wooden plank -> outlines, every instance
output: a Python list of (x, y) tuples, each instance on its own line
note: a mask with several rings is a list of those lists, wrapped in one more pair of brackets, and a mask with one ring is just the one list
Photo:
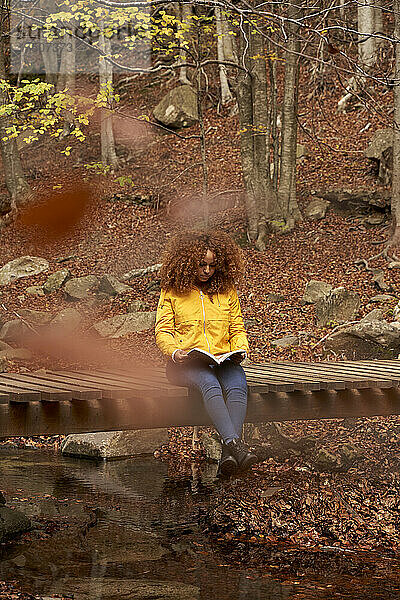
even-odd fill
[[(171, 385), (165, 377), (165, 379), (163, 384), (156, 385), (148, 383), (137, 376), (128, 375), (123, 371), (119, 374), (106, 371), (95, 371), (96, 377), (118, 384), (119, 383), (127, 386), (131, 386), (131, 395), (140, 393), (143, 394), (156, 395), (159, 397), (162, 395), (175, 396), (178, 389), (187, 389)], [(77, 371), (77, 374), (83, 378), (87, 375), (85, 371)]]
[(41, 393), (40, 401), (50, 401), (71, 400), (72, 396), (70, 392), (61, 389), (47, 386), (37, 382), (28, 376), (23, 376), (25, 375), (15, 373), (8, 376), (5, 374), (1, 374), (1, 382), (7, 382), (11, 385), (22, 390), (36, 391)]
[[(385, 379), (382, 380), (374, 379), (369, 376), (363, 375), (356, 372), (352, 372), (342, 368), (332, 369), (322, 367), (318, 367), (313, 363), (309, 363), (310, 366), (305, 366), (305, 363), (293, 363), (293, 368), (297, 368), (303, 371), (308, 371), (316, 373), (321, 373), (321, 377), (325, 376), (329, 378), (336, 379), (341, 378), (346, 388), (361, 389), (371, 387), (380, 387), (378, 383), (382, 383), (381, 387), (390, 387), (390, 383)], [(279, 362), (278, 365), (284, 368), (288, 368), (286, 363)]]
[[(307, 370), (306, 374), (301, 375), (306, 383), (309, 380), (313, 381), (317, 381), (321, 383), (321, 389), (344, 389), (349, 386), (343, 380), (325, 373), (315, 373)], [(299, 375), (298, 371), (291, 368), (291, 366), (287, 367), (285, 366), (282, 370), (281, 368), (279, 372), (292, 374), (291, 373), (295, 372)], [(253, 366), (250, 364), (248, 368), (250, 372), (253, 372)], [(261, 370), (261, 365), (260, 367), (256, 366), (256, 370)], [(276, 363), (272, 363), (273, 366)]]
[(73, 400), (96, 400), (101, 399), (102, 395), (101, 391), (81, 385), (74, 385), (70, 383), (63, 378), (56, 375), (49, 375), (46, 371), (46, 374), (30, 373), (30, 377), (34, 380), (47, 381), (50, 383), (55, 383), (58, 385), (63, 387), (66, 391), (71, 391)]
[(132, 396), (132, 388), (125, 386), (115, 384), (111, 385), (105, 381), (97, 377), (95, 372), (88, 372), (83, 378), (79, 373), (71, 371), (61, 371), (63, 372), (47, 371), (51, 374), (55, 374), (65, 379), (65, 381), (74, 385), (80, 385), (89, 386), (102, 391), (102, 397), (107, 399), (128, 398)]
[(0, 376), (0, 393), (8, 394), (9, 400), (11, 402), (19, 402), (24, 403), (33, 401), (40, 400), (41, 396), (39, 392), (34, 391), (30, 391), (29, 389), (22, 390), (17, 387), (7, 383), (7, 382), (2, 380), (1, 375)]
[(302, 373), (290, 372), (290, 369), (276, 369), (269, 365), (265, 368), (253, 366), (249, 366), (246, 375), (250, 375), (256, 380), (261, 383), (263, 382), (267, 383), (273, 378), (277, 381), (282, 381), (282, 383), (292, 383), (295, 389), (303, 391), (314, 391), (325, 388), (324, 382), (319, 380), (304, 376)]

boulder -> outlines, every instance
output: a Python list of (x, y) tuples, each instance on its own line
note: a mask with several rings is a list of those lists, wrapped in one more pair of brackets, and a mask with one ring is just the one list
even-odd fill
[(29, 309), (21, 308), (18, 312), (21, 317), (26, 321), (34, 326), (38, 327), (47, 325), (51, 321), (53, 317), (52, 313), (45, 311), (41, 311)]
[(400, 321), (400, 302), (398, 302), (393, 311), (393, 316), (394, 320), (399, 321)]
[(61, 311), (52, 319), (50, 324), (52, 328), (54, 327), (58, 328), (58, 327), (67, 329), (69, 331), (78, 331), (82, 323), (83, 318), (81, 314), (76, 309), (72, 308), (66, 308)]
[(146, 303), (141, 300), (133, 300), (128, 307), (128, 313), (138, 312), (146, 310)]
[[(89, 577), (80, 576), (79, 578), (68, 577), (68, 583), (63, 585), (58, 581), (51, 586), (60, 595), (64, 595), (67, 590), (70, 597), (81, 600), (87, 600), (90, 598), (144, 600), (200, 600), (200, 588), (186, 583), (142, 579), (123, 578), (110, 576), (100, 577), (93, 574)], [(104, 564), (108, 563), (109, 559), (105, 559)]]
[(151, 311), (149, 312), (143, 312), (129, 313), (115, 316), (100, 322), (98, 322), (93, 325), (93, 329), (102, 337), (111, 338), (116, 338), (123, 337), (132, 333), (146, 330), (152, 328), (155, 323), (156, 311)]
[(81, 277), (69, 279), (66, 283), (64, 289), (67, 298), (71, 300), (81, 300), (87, 298), (91, 292), (98, 288), (99, 282), (98, 278), (92, 275), (91, 275)]
[(353, 360), (388, 359), (397, 358), (400, 351), (400, 322), (387, 323), (386, 321), (373, 321), (369, 322), (360, 322), (345, 328), (335, 333), (325, 341), (325, 348), (330, 349), (339, 354), (344, 354), (348, 359)]
[(347, 290), (343, 287), (339, 287), (334, 289), (327, 295), (321, 298), (315, 303), (315, 308), (318, 326), (325, 326), (331, 322), (340, 323), (353, 320), (360, 306), (361, 302), (360, 298), (357, 293)]
[(305, 291), (302, 300), (302, 304), (313, 304), (319, 300), (319, 299), (325, 297), (333, 289), (332, 285), (324, 281), (314, 280), (310, 280), (306, 285)]
[(19, 511), (0, 505), (0, 543), (10, 540), (27, 531), (31, 528), (31, 523), (28, 517)]
[(328, 449), (322, 446), (317, 453), (314, 460), (314, 464), (317, 469), (321, 471), (327, 471), (327, 472), (340, 470), (343, 466), (342, 457), (332, 452)]
[(8, 321), (4, 324), (0, 331), (0, 340), (7, 342), (19, 342), (25, 338), (30, 332), (29, 328), (19, 319), (13, 319), (15, 320)]
[(0, 340), (0, 351), (11, 350), (12, 350), (12, 347), (8, 344), (5, 342)]
[(29, 286), (29, 287), (25, 289), (25, 293), (35, 296), (44, 296), (45, 293), (42, 286)]
[(93, 459), (98, 460), (114, 459), (146, 454), (153, 454), (156, 449), (168, 442), (169, 438), (168, 433), (168, 429), (164, 428), (156, 429), (124, 431), (103, 432), (80, 434), (72, 434), (66, 437), (62, 444), (61, 449), (62, 453), (66, 455)]
[(168, 127), (176, 129), (193, 125), (198, 120), (197, 99), (196, 91), (189, 85), (182, 85), (171, 90), (159, 103), (154, 109), (153, 114), (157, 121)]
[(61, 269), (50, 275), (44, 284), (43, 289), (46, 294), (49, 294), (55, 292), (63, 286), (67, 280), (71, 278), (71, 272), (67, 269)]
[(47, 260), (39, 257), (25, 256), (13, 260), (4, 265), (0, 270), (0, 285), (6, 285), (20, 278), (33, 276), (45, 271), (49, 268), (49, 264)]
[(378, 321), (385, 321), (384, 312), (380, 309), (377, 308), (372, 310), (360, 320), (360, 323)]
[(0, 361), (4, 360), (19, 360), (24, 361), (32, 359), (32, 354), (30, 350), (23, 348), (11, 348), (7, 350), (0, 350)]
[(386, 128), (375, 131), (368, 146), (364, 152), (364, 156), (377, 162), (379, 167), (378, 176), (384, 185), (391, 183), (391, 176), (393, 168), (393, 128)]
[(204, 449), (205, 455), (207, 459), (213, 462), (219, 462), (221, 457), (222, 447), (220, 440), (213, 436), (206, 433), (201, 434), (201, 442)]
[(271, 345), (277, 347), (285, 347), (298, 346), (299, 344), (299, 340), (297, 336), (291, 335), (287, 335), (280, 338), (271, 341)]
[(123, 294), (132, 290), (133, 289), (129, 286), (120, 282), (117, 278), (111, 275), (105, 274), (101, 279), (98, 288), (98, 293), (106, 294), (108, 296), (115, 296)]
[(308, 219), (313, 220), (318, 220), (323, 219), (326, 215), (327, 210), (330, 204), (330, 202), (321, 198), (316, 199), (311, 201), (307, 206), (305, 210), (305, 215)]

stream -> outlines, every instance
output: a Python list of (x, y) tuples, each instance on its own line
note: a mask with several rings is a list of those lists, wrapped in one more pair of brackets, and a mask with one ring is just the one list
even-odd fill
[(400, 595), (400, 565), (395, 557), (340, 555), (337, 551), (318, 553), (279, 549), (248, 548), (241, 543), (240, 561), (236, 559), (238, 547), (219, 544), (203, 534), (199, 522), (214, 494), (223, 492), (224, 483), (215, 479), (216, 465), (206, 465), (182, 477), (172, 477), (165, 462), (147, 457), (99, 463), (67, 457), (49, 450), (0, 448), (0, 488), (7, 498), (7, 506), (19, 509), (30, 517), (34, 526), (33, 530), (15, 541), (0, 545), (0, 581), (16, 582), (20, 588), (38, 598), (62, 597), (77, 600), (151, 599), (164, 600), (268, 600), (344, 598), (378, 600), (398, 599)]

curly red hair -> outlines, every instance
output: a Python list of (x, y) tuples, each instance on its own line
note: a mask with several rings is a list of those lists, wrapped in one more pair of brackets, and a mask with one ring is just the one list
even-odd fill
[(212, 251), (215, 255), (216, 271), (207, 283), (206, 292), (209, 294), (226, 292), (233, 288), (242, 276), (244, 267), (240, 249), (227, 233), (220, 231), (188, 231), (174, 236), (169, 242), (164, 252), (161, 271), (161, 287), (166, 290), (173, 290), (179, 293), (186, 293), (192, 288), (196, 281), (199, 261), (205, 256), (208, 250)]

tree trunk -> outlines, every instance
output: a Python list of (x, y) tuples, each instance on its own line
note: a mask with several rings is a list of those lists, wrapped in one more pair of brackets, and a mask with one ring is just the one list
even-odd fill
[(358, 24), (359, 38), (358, 51), (360, 64), (365, 71), (369, 71), (374, 64), (376, 56), (375, 39), (371, 34), (373, 34), (375, 30), (375, 2), (372, 0), (360, 0), (358, 3)]
[[(392, 242), (394, 244), (399, 245), (400, 241), (400, 82), (400, 41), (395, 44), (395, 71), (394, 78), (396, 82), (394, 89), (394, 109), (393, 152), (393, 165), (392, 188), (391, 210), (393, 219), (394, 231)], [(396, 40), (400, 40), (400, 0), (394, 0), (395, 28), (394, 32)]]
[[(300, 49), (300, 42), (297, 34), (298, 26), (290, 22), (288, 26), (289, 31), (285, 61), (285, 73), (284, 92), (282, 113), (281, 154), (278, 199), (281, 215), (285, 221), (284, 230), (293, 228), (295, 221), (301, 218), (296, 199), (296, 160), (297, 138), (297, 111), (298, 89), (298, 53)], [(299, 18), (299, 9), (289, 4), (289, 18)]]
[[(192, 22), (192, 6), (189, 4), (184, 4), (176, 3), (176, 14), (178, 21), (180, 21), (184, 24), (190, 26)], [(191, 85), (191, 82), (188, 76), (187, 66), (182, 66), (179, 70), (179, 79), (180, 83), (184, 85), (187, 84)], [(180, 44), (179, 59), (179, 63), (185, 63), (187, 60), (187, 54), (182, 46)], [(183, 34), (186, 41), (190, 38), (188, 32), (184, 30)]]
[[(71, 35), (65, 34), (63, 40), (63, 45), (61, 53), (60, 70), (57, 83), (57, 91), (65, 90), (68, 95), (73, 95), (75, 91), (75, 51), (76, 47), (75, 38)], [(66, 110), (64, 112), (64, 123), (62, 137), (69, 135), (73, 124), (74, 119), (73, 115), (70, 111)]]
[[(41, 30), (40, 45), (40, 50), (43, 61), (45, 72), (46, 82), (52, 84), (56, 89), (59, 70), (58, 59), (58, 53), (55, 51), (57, 46), (57, 39), (49, 43), (43, 34), (43, 30)], [(43, 20), (50, 14), (53, 14), (57, 12), (57, 7), (55, 2), (51, 0), (40, 0), (36, 12), (37, 17)]]
[[(31, 192), (30, 187), (25, 178), (15, 138), (7, 139), (8, 135), (6, 129), (11, 125), (9, 117), (6, 115), (0, 116), (0, 147), (6, 186), (11, 198), (11, 211), (14, 212), (20, 206), (24, 205), (27, 201)], [(0, 57), (0, 79), (7, 79), (5, 60), (5, 39), (8, 39), (8, 30), (4, 29), (6, 21), (5, 10), (0, 10), (1, 20)], [(5, 92), (0, 91), (0, 104), (8, 104), (8, 99)]]
[[(225, 54), (225, 50), (227, 46), (225, 42), (225, 37), (230, 34), (227, 31), (226, 20), (220, 8), (215, 8), (214, 12), (215, 14), (217, 37), (217, 59), (222, 62), (233, 59), (227, 57)], [(233, 96), (230, 90), (226, 66), (222, 64), (219, 64), (219, 69), (221, 92), (221, 101), (222, 105), (226, 105), (233, 100)]]
[[(109, 109), (101, 109), (101, 157), (103, 165), (109, 165), (116, 169), (118, 165), (118, 160), (115, 149), (115, 144), (112, 121), (112, 115)], [(113, 72), (112, 65), (101, 56), (99, 60), (99, 67), (100, 89), (108, 90), (112, 90), (113, 80)], [(111, 55), (111, 45), (110, 40), (102, 32), (99, 37), (99, 45), (102, 52), (106, 55)]]
[(239, 54), (242, 58), (241, 63), (248, 69), (248, 73), (242, 70), (239, 71), (237, 87), (236, 93), (237, 97), (240, 127), (241, 157), (243, 177), (245, 186), (245, 198), (249, 237), (254, 242), (258, 237), (258, 210), (256, 197), (255, 182), (253, 177), (254, 167), (253, 126), (253, 106), (252, 85), (250, 71), (250, 55), (246, 42), (249, 38), (250, 30), (248, 23), (243, 23), (243, 30), (239, 35)]

